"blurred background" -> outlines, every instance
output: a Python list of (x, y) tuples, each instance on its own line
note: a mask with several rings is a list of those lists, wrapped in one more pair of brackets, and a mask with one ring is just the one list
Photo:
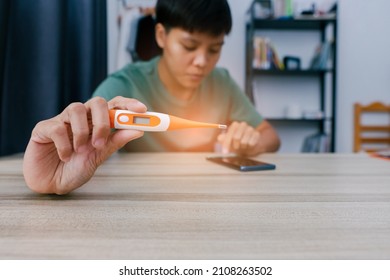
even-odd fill
[[(353, 103), (358, 102), (365, 104), (377, 101), (390, 104), (390, 38), (388, 34), (390, 1), (382, 0), (369, 1), (357, 0), (311, 0), (275, 1), (229, 0), (233, 17), (233, 30), (226, 40), (219, 66), (227, 68), (242, 90), (248, 93), (248, 84), (253, 91), (255, 107), (266, 117), (277, 120), (277, 128), (282, 137), (281, 153), (291, 153), (302, 152), (302, 145), (307, 137), (316, 133), (318, 126), (312, 122), (290, 121), (288, 116), (301, 115), (305, 112), (322, 113), (334, 123), (334, 151), (340, 153), (352, 153), (353, 141)], [(153, 44), (138, 37), (137, 27), (150, 25), (156, 1), (114, 0), (0, 0), (0, 156), (23, 152), (35, 124), (41, 120), (52, 117), (60, 112), (71, 102), (88, 100), (96, 87), (111, 73), (131, 62), (151, 55)], [(252, 34), (247, 26), (258, 20), (297, 20), (303, 17), (315, 20), (329, 16), (335, 15), (336, 33), (332, 35), (331, 28), (325, 32), (333, 44), (337, 59), (332, 66), (336, 87), (333, 92), (328, 85), (325, 93), (327, 102), (336, 107), (328, 106), (323, 111), (318, 104), (318, 80), (305, 76), (295, 75), (281, 78), (276, 75), (248, 74), (254, 51), (248, 45), (255, 36), (265, 38), (271, 42), (281, 61), (286, 57), (298, 58), (301, 70), (309, 69), (321, 39), (316, 29), (305, 33), (300, 30), (266, 30), (258, 27)], [(270, 2), (270, 14), (264, 13)], [(334, 94), (335, 102), (329, 99)], [(332, 84), (327, 78), (325, 83)], [(337, 3), (336, 11), (332, 10)]]

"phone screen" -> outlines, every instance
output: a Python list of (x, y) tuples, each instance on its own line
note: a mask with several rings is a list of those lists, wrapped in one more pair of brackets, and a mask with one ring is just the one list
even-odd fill
[(271, 170), (276, 169), (276, 165), (268, 163), (255, 160), (248, 158), (237, 156), (221, 156), (219, 157), (207, 157), (206, 159), (213, 162), (232, 168), (241, 171), (246, 171), (267, 170)]

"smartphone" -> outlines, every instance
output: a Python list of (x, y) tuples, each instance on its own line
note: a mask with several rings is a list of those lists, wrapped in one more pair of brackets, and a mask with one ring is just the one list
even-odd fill
[(276, 169), (276, 165), (269, 163), (259, 161), (248, 158), (237, 156), (217, 156), (215, 157), (207, 157), (206, 159), (213, 162), (232, 168), (241, 171), (247, 171), (268, 170), (272, 170)]

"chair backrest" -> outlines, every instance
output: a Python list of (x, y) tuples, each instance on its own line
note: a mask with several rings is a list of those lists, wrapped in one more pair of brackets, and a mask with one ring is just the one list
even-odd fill
[(358, 103), (354, 103), (354, 152), (366, 151), (369, 152), (385, 148), (390, 148), (390, 106), (379, 102), (375, 102), (365, 106)]

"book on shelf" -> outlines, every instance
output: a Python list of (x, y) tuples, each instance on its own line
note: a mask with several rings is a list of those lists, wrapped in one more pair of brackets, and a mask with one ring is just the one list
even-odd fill
[(307, 136), (304, 140), (302, 147), (302, 152), (305, 153), (326, 153), (330, 152), (330, 140), (329, 135), (328, 135), (324, 133), (315, 133), (315, 134)]
[(333, 50), (333, 42), (329, 41), (328, 41), (321, 43), (315, 50), (315, 52), (310, 64), (310, 68), (314, 70), (325, 70), (330, 68), (331, 66), (331, 58)]
[(266, 70), (275, 69), (283, 70), (284, 68), (283, 63), (279, 57), (275, 48), (268, 37), (254, 36), (253, 41), (253, 60), (252, 67), (256, 69), (262, 69)]

